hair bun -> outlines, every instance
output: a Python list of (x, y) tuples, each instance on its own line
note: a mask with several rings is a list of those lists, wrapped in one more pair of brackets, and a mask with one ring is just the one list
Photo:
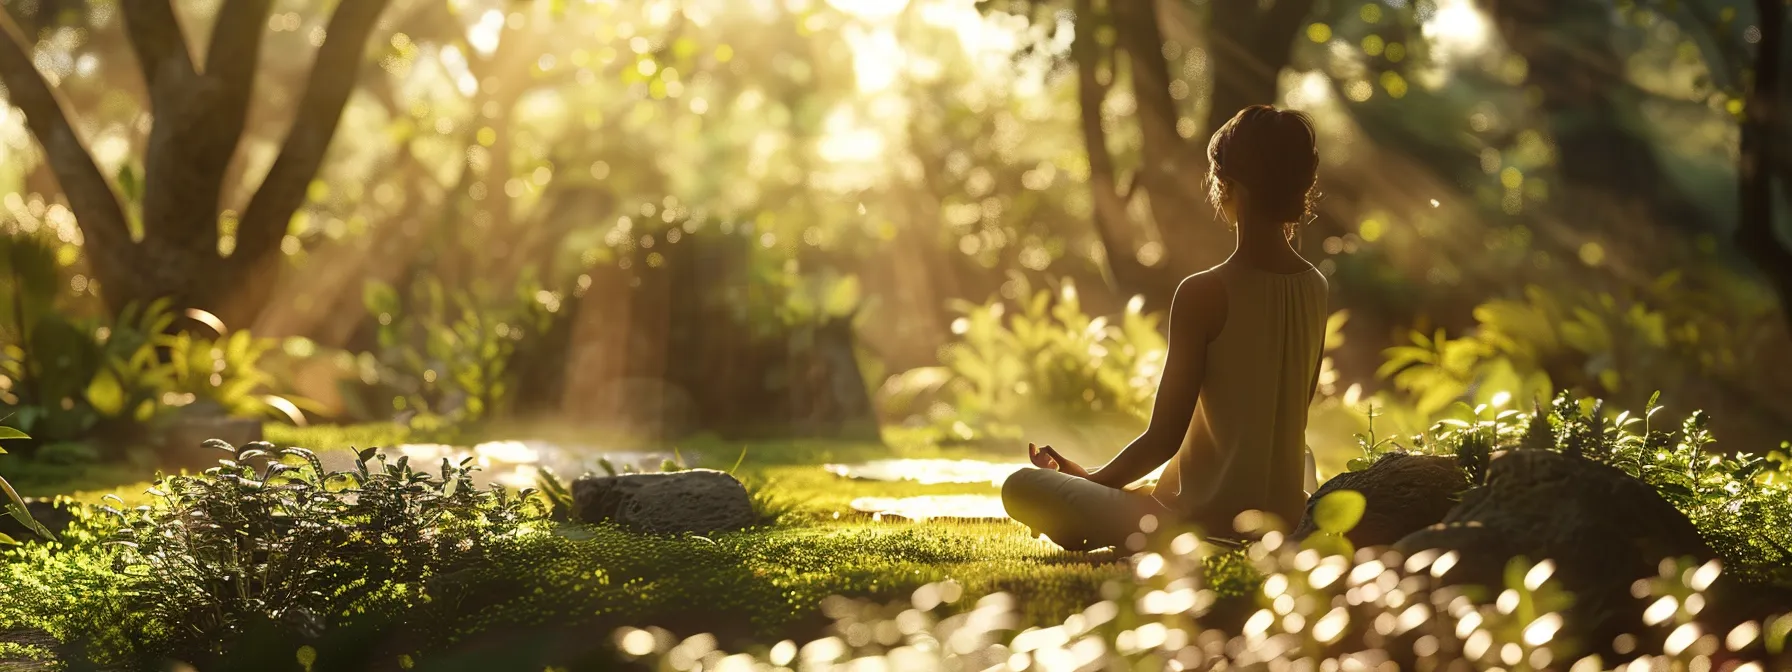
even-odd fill
[(1280, 224), (1303, 221), (1310, 213), (1318, 166), (1315, 131), (1309, 116), (1299, 111), (1278, 109), (1265, 104), (1245, 108), (1216, 130), (1209, 143), (1209, 198), (1216, 206), (1228, 197), (1227, 188), (1234, 186), (1241, 190), (1242, 205), (1259, 215), (1269, 217)]

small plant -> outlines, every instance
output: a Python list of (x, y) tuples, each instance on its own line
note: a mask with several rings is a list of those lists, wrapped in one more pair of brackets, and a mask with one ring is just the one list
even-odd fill
[(1375, 421), (1381, 414), (1375, 406), (1370, 405), (1365, 412), (1368, 424), (1366, 431), (1354, 435), (1355, 440), (1363, 455), (1348, 461), (1347, 466), (1349, 471), (1359, 471), (1370, 468), (1381, 456), (1402, 448), (1392, 437), (1381, 437), (1376, 434)]
[[(574, 499), (570, 490), (562, 480), (550, 470), (544, 468), (539, 470), (536, 489), (537, 495), (546, 501), (550, 519), (557, 521), (570, 520), (574, 509)], [(602, 464), (609, 465), (606, 459)]]
[(203, 475), (162, 477), (149, 491), (156, 502), (136, 508), (102, 507), (117, 527), (111, 543), (123, 549), (116, 560), (132, 586), (122, 607), (156, 622), (179, 625), (169, 647), (193, 657), (219, 653), (230, 640), (269, 625), (311, 636), (370, 604), (402, 602), (417, 583), (502, 540), (522, 533), (547, 512), (525, 491), (515, 496), (496, 486), (487, 492), (473, 488), (471, 460), (455, 464), (444, 459), (435, 475), (412, 468), (404, 456), (391, 463), (373, 449), (359, 451), (353, 471), (328, 472), (314, 454), (303, 448), (278, 449), (261, 441), (238, 447), (213, 439), (205, 444), (228, 455)]
[(1119, 318), (1093, 317), (1084, 312), (1074, 285), (1065, 279), (1058, 290), (1030, 293), (1017, 311), (999, 300), (980, 305), (958, 302), (954, 307), (961, 315), (951, 327), (959, 339), (942, 353), (940, 366), (910, 370), (893, 379), (885, 398), (896, 406), (924, 404), (927, 398), (937, 401), (930, 406), (914, 409), (942, 428), (949, 439), (960, 441), (1017, 437), (1022, 423), (1108, 418), (1134, 424), (1146, 420), (1168, 346), (1157, 328), (1162, 315), (1144, 313), (1142, 299), (1135, 298)]

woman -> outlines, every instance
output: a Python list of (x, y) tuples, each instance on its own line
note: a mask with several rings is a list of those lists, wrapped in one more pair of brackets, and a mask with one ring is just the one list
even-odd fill
[[(1292, 524), (1301, 517), (1310, 483), (1311, 459), (1304, 442), (1307, 412), (1317, 381), (1327, 315), (1327, 279), (1291, 246), (1294, 228), (1310, 214), (1318, 162), (1311, 120), (1302, 113), (1255, 105), (1242, 111), (1215, 132), (1209, 144), (1209, 198), (1236, 233), (1237, 249), (1225, 263), (1182, 280), (1171, 304), (1167, 360), (1147, 430), (1104, 466), (1088, 471), (1049, 447), (1029, 446), (1029, 458), (1036, 467), (1016, 473), (1002, 485), (1003, 502), (1010, 516), (1069, 550), (1138, 545), (1136, 534), (1170, 524), (1193, 524), (1218, 535), (1232, 531), (1236, 515), (1257, 509)], [(1166, 467), (1156, 487), (1147, 492), (1124, 489), (1160, 466)]]

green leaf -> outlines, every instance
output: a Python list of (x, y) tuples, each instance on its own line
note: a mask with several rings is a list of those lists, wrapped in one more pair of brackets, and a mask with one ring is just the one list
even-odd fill
[(4, 478), (0, 478), (0, 491), (3, 491), (7, 499), (6, 510), (21, 524), (46, 539), (52, 539), (53, 535), (31, 516), (23, 500), (8, 482)]
[(128, 203), (135, 203), (143, 197), (143, 182), (139, 177), (131, 164), (127, 163), (118, 170), (117, 179), (120, 190)]
[(1342, 534), (1354, 528), (1360, 521), (1366, 509), (1366, 498), (1359, 492), (1351, 490), (1337, 490), (1325, 496), (1316, 503), (1313, 519), (1322, 531), (1333, 534)]
[(1301, 543), (1301, 547), (1319, 552), (1323, 555), (1336, 555), (1350, 558), (1355, 552), (1354, 545), (1346, 538), (1337, 534), (1323, 533), (1310, 536)]
[(8, 535), (0, 532), (0, 545), (11, 546), (17, 546), (21, 544)]
[(125, 392), (116, 375), (108, 368), (101, 368), (88, 385), (85, 396), (97, 412), (109, 417), (116, 416), (124, 410), (126, 402)]
[(0, 426), (0, 440), (11, 439), (25, 439), (30, 437), (26, 433), (16, 428), (5, 426)]

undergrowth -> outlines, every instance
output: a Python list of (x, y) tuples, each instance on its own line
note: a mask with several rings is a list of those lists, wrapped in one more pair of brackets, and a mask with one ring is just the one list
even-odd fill
[(1792, 465), (1783, 449), (1764, 455), (1728, 455), (1706, 450), (1713, 442), (1706, 414), (1695, 410), (1679, 423), (1663, 423), (1657, 416), (1663, 409), (1652, 396), (1642, 413), (1612, 412), (1599, 400), (1577, 398), (1565, 393), (1528, 413), (1485, 404), (1470, 409), (1465, 405), (1423, 434), (1407, 438), (1376, 436), (1373, 432), (1357, 437), (1363, 456), (1350, 462), (1353, 469), (1365, 468), (1382, 454), (1398, 451), (1454, 456), (1473, 484), (1483, 483), (1490, 458), (1498, 451), (1525, 449), (1553, 450), (1611, 465), (1655, 488), (1672, 505), (1686, 515), (1725, 562), (1727, 572), (1747, 580), (1792, 586)]
[[(693, 661), (730, 642), (768, 661), (765, 643), (781, 638), (825, 640), (831, 595), (881, 600), (951, 583), (963, 598), (936, 615), (956, 619), (990, 594), (1014, 628), (1058, 625), (1071, 641), (1098, 635), (1106, 652), (1134, 661), (1175, 654), (1166, 638), (1183, 616), (1237, 617), (1225, 636), (1283, 651), (1305, 651), (1318, 622), (1331, 617), (1367, 627), (1408, 614), (1383, 591), (1378, 612), (1351, 608), (1346, 618), (1299, 600), (1282, 611), (1278, 596), (1301, 584), (1326, 595), (1342, 582), (1317, 562), (1271, 545), (1159, 557), (1181, 569), (1157, 568), (1167, 583), (1143, 574), (1137, 595), (1118, 555), (1060, 553), (1005, 523), (890, 524), (837, 514), (853, 494), (952, 494), (983, 485), (843, 484), (816, 465), (861, 454), (799, 444), (745, 458), (731, 450), (704, 453), (748, 483), (762, 526), (708, 536), (648, 536), (611, 527), (554, 522), (549, 511), (571, 503), (565, 483), (522, 497), (471, 489), (466, 465), (442, 464), (438, 474), (423, 474), (404, 463), (381, 465), (367, 452), (353, 473), (327, 474), (300, 449), (269, 456), (270, 446), (256, 444), (203, 475), (162, 478), (145, 508), (86, 509), (59, 542), (8, 551), (0, 575), (14, 598), (0, 602), (0, 631), (41, 630), (87, 659), (121, 667), (148, 667), (167, 657), (242, 669), (292, 665), (294, 650), (310, 646), (314, 669), (455, 665), (476, 669), (538, 669), (580, 660), (599, 670), (633, 649), (590, 632), (658, 626), (642, 654), (670, 654), (675, 636), (716, 633), (703, 651), (686, 650)], [(1471, 474), (1483, 470), (1500, 450), (1555, 449), (1605, 461), (1641, 477), (1692, 518), (1724, 558), (1723, 572), (1768, 579), (1784, 566), (1787, 473), (1768, 458), (1725, 458), (1707, 453), (1702, 415), (1662, 429), (1653, 409), (1632, 417), (1564, 397), (1539, 414), (1471, 408), (1418, 437), (1362, 437), (1367, 457), (1396, 450), (1454, 455)], [(1574, 643), (1526, 644), (1522, 633), (1554, 612), (1542, 608), (1527, 615), (1485, 612), (1495, 658), (1466, 641), (1431, 641), (1450, 655), (1497, 662), (1510, 642), (1526, 656), (1567, 656)], [(890, 640), (841, 632), (839, 650), (884, 656), (921, 631), (911, 615), (907, 632)], [(1443, 622), (1460, 623), (1493, 605), (1432, 600), (1431, 613)], [(1380, 646), (1362, 631), (1346, 629), (1313, 646)], [(1124, 628), (1097, 629), (1090, 609), (1116, 609)], [(1682, 601), (1691, 573), (1674, 570), (1661, 579)], [(1338, 570), (1352, 577), (1359, 567), (1386, 559), (1362, 555)], [(862, 613), (854, 622), (866, 628), (892, 628)], [(1251, 610), (1265, 603), (1273, 621), (1260, 623)], [(1000, 634), (998, 644), (1022, 654), (1018, 640)], [(1211, 654), (1190, 629), (1184, 644)], [(1542, 591), (1521, 580), (1521, 596)], [(1413, 590), (1404, 604), (1418, 604), (1423, 591)], [(1052, 650), (1035, 642), (1025, 653)]]

